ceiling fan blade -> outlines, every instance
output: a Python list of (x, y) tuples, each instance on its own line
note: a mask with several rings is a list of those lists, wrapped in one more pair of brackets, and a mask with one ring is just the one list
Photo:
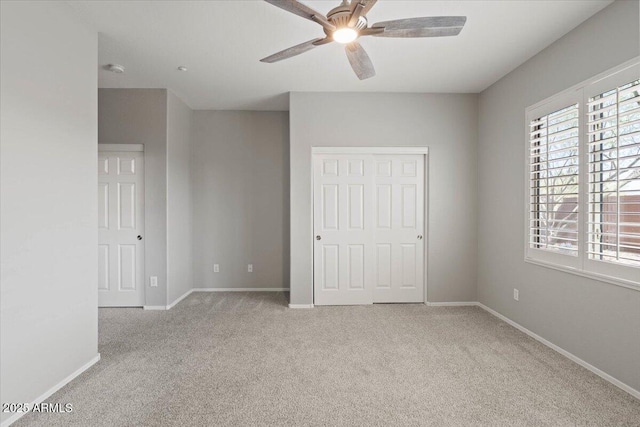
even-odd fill
[(382, 33), (385, 31), (384, 27), (380, 27), (376, 28), (366, 28), (362, 30), (359, 31), (359, 36), (361, 36), (374, 35)]
[(379, 37), (399, 37), (403, 38), (422, 37), (431, 37), (454, 36), (459, 34), (465, 24), (466, 20), (466, 16), (444, 16), (442, 17), (428, 17), (412, 18), (380, 22), (373, 24), (372, 28), (384, 28), (384, 32), (372, 35)]
[(289, 12), (318, 23), (328, 30), (333, 31), (337, 28), (328, 21), (324, 15), (305, 5), (296, 0), (264, 0), (267, 2)]
[(264, 58), (259, 61), (267, 63), (272, 63), (280, 61), (301, 54), (314, 48), (316, 42), (323, 40), (322, 38), (318, 38), (300, 44), (289, 48)]
[(349, 21), (348, 22), (348, 27), (354, 27), (357, 23), (360, 17), (363, 14), (364, 6), (362, 3), (358, 3), (352, 13)]
[(360, 80), (368, 79), (376, 75), (372, 62), (366, 52), (358, 42), (353, 42), (345, 45), (345, 51), (348, 59), (355, 73)]
[(318, 46), (326, 44), (331, 43), (334, 41), (332, 37), (328, 36), (326, 37), (318, 40), (312, 43), (316, 46)]
[(366, 15), (372, 7), (376, 4), (377, 0), (352, 0), (351, 5), (351, 14), (355, 11), (358, 4), (362, 4), (363, 5), (363, 9), (362, 10), (361, 15)]

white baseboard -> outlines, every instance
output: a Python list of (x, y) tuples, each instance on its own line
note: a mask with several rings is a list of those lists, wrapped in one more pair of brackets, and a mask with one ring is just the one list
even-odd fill
[(597, 375), (638, 399), (640, 399), (640, 391), (635, 389), (601, 370), (558, 346), (545, 339), (512, 320), (490, 308), (481, 303), (477, 302), (476, 305), (491, 314), (545, 345), (554, 350), (583, 367)]
[(478, 302), (467, 302), (461, 301), (463, 302), (428, 302), (424, 303), (428, 306), (439, 307), (454, 307), (473, 306), (477, 306)]
[(146, 305), (142, 307), (144, 308), (142, 309), (147, 310), (167, 310), (167, 306), (154, 306)]
[(195, 288), (191, 290), (194, 292), (282, 292), (289, 291), (289, 288)]
[(280, 292), (289, 291), (289, 288), (194, 288), (189, 290), (170, 304), (166, 306), (158, 305), (160, 306), (155, 306), (147, 305), (143, 306), (143, 310), (154, 310), (158, 311), (169, 310), (180, 302), (194, 292)]
[(166, 307), (167, 311), (168, 310), (172, 308), (181, 301), (187, 297), (193, 292), (194, 292), (194, 289), (190, 289), (167, 306)]
[[(100, 360), (100, 355), (99, 353), (71, 374), (48, 390), (31, 402), (29, 406), (32, 407), (45, 401), (49, 397), (73, 380)], [(29, 412), (23, 412), (21, 413), (16, 413), (0, 424), (0, 427), (7, 427)]]
[(288, 307), (292, 309), (306, 309), (313, 308), (314, 306), (314, 304), (289, 304)]

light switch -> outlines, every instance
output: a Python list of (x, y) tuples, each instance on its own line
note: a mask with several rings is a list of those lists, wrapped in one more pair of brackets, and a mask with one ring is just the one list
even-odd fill
[(220, 271), (219, 266), (219, 264), (214, 264), (214, 273), (218, 273)]
[(157, 276), (151, 276), (150, 279), (150, 286), (153, 287), (157, 287), (158, 285), (158, 281)]

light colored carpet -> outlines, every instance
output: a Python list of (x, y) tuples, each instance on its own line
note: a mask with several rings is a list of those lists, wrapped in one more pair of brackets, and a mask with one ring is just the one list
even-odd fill
[(604, 426), (640, 425), (640, 402), (629, 395), (482, 310), (474, 307), (429, 307), (422, 305), (380, 305), (357, 307), (319, 307), (309, 310), (287, 309), (287, 295), (280, 293), (195, 293), (168, 312), (144, 311), (140, 309), (100, 309), (100, 362), (47, 401), (73, 404), (75, 410), (69, 414), (29, 414), (17, 422), (17, 426), (118, 426), (369, 425), (504, 426), (521, 425), (544, 426), (581, 425)]

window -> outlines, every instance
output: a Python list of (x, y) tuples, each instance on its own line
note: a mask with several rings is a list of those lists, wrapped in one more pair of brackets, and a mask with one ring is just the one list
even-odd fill
[(531, 177), (530, 200), (530, 247), (547, 250), (574, 256), (578, 256), (578, 227), (579, 140), (578, 136), (579, 126), (579, 112), (577, 103), (530, 121), (530, 171)]
[(590, 259), (640, 266), (640, 79), (598, 94), (588, 99), (587, 138), (589, 156), (588, 223), (587, 252)]
[(527, 174), (526, 182), (528, 197), (526, 213), (526, 260), (640, 289), (640, 62), (636, 61), (597, 77), (527, 109)]

